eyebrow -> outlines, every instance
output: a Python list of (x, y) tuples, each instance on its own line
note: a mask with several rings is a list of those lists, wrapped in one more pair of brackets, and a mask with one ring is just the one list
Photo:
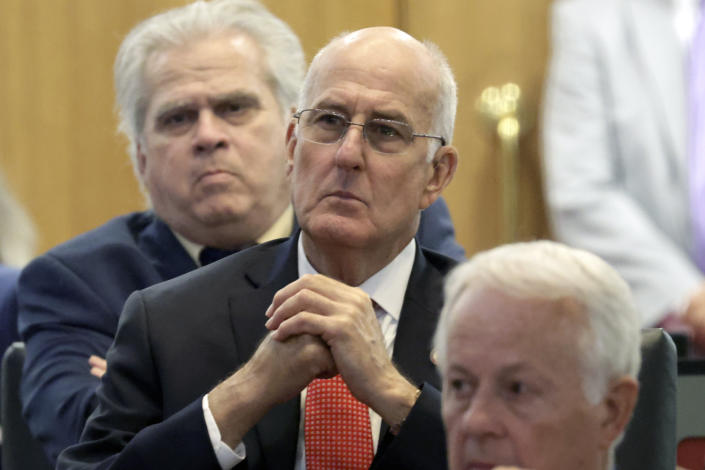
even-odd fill
[[(513, 363), (502, 367), (493, 373), (493, 375), (500, 378), (523, 372), (536, 372), (538, 376), (542, 374), (535, 368), (526, 363), (522, 362), (520, 363)], [(475, 376), (475, 373), (467, 368), (463, 363), (450, 363), (448, 366), (448, 372), (459, 372), (469, 376)]]
[(208, 101), (210, 105), (219, 104), (225, 102), (243, 100), (255, 105), (259, 106), (261, 102), (260, 97), (256, 93), (245, 91), (236, 91), (234, 92), (226, 93), (209, 97)]
[[(379, 111), (375, 110), (368, 119), (382, 119), (400, 122), (409, 125), (411, 125), (409, 121), (404, 114), (399, 111)], [(345, 106), (337, 103), (323, 101), (315, 105), (315, 108), (333, 111), (337, 112), (346, 116), (349, 116), (349, 112)]]
[[(254, 93), (246, 91), (236, 91), (234, 92), (226, 93), (213, 96), (207, 98), (209, 105), (212, 106), (226, 102), (241, 100), (245, 100), (259, 108), (261, 102), (258, 95)], [(182, 99), (165, 102), (158, 108), (155, 115), (158, 120), (165, 115), (176, 110), (185, 109), (193, 106), (195, 100), (189, 99)]]

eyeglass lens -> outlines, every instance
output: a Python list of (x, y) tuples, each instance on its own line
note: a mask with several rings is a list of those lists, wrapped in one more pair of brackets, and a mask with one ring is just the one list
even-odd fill
[[(413, 131), (406, 123), (382, 119), (372, 119), (362, 125), (364, 136), (371, 147), (378, 152), (394, 154), (404, 152), (413, 139)], [(299, 120), (304, 139), (319, 143), (330, 144), (338, 142), (343, 136), (350, 125), (361, 125), (356, 123), (352, 123), (342, 116), (332, 112), (323, 110), (309, 109), (301, 112)]]

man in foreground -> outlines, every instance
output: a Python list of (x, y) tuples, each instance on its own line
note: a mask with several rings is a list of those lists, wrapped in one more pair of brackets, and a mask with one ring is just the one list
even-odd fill
[[(115, 84), (122, 128), (129, 138), (134, 167), (153, 209), (117, 218), (50, 251), (26, 268), (20, 283), (20, 329), (28, 350), (22, 393), (24, 409), (32, 433), (41, 441), (52, 463), (64, 448), (77, 442), (87, 418), (97, 403), (95, 392), (106, 366), (102, 359), (113, 340), (125, 300), (134, 291), (186, 273), (234, 250), (293, 234), (296, 224), (290, 202), (285, 136), (304, 76), (304, 55), (297, 37), (290, 28), (258, 3), (250, 0), (223, 0), (211, 2), (198, 2), (154, 16), (135, 27), (123, 41), (115, 63)], [(445, 205), (436, 204), (422, 215), (419, 244), (462, 257), (462, 249), (453, 241), (453, 232)]]
[[(455, 263), (450, 259), (420, 248), (414, 239), (421, 211), (433, 203), (450, 181), (457, 165), (457, 152), (450, 144), (457, 100), (454, 78), (441, 52), (394, 28), (371, 28), (337, 37), (314, 58), (304, 83), (297, 113), (287, 129), (287, 165), (292, 184), (292, 201), (301, 230), (297, 236), (253, 247), (198, 271), (134, 294), (126, 304), (116, 339), (107, 356), (108, 369), (98, 393), (99, 405), (87, 423), (80, 443), (61, 454), (57, 468), (207, 468), (292, 469), (369, 468), (442, 469), (446, 466), (438, 380), (428, 347), (441, 305), (440, 288), (443, 276)], [(326, 409), (326, 392), (336, 396), (332, 408), (349, 412), (339, 422)]]
[(539, 470), (607, 470), (612, 468), (613, 449), (631, 417), (638, 393), (637, 375), (640, 363), (640, 322), (628, 286), (613, 269), (594, 255), (551, 242), (543, 241), (503, 246), (478, 255), (452, 272), (446, 283), (445, 304), (434, 340), (436, 355), (443, 380), (443, 419), (447, 430), (449, 470), (508, 467)]

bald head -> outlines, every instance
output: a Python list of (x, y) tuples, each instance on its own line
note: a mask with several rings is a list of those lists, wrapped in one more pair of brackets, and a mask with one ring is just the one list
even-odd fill
[(368, 77), (387, 80), (392, 76), (400, 89), (414, 94), (413, 99), (428, 117), (427, 128), (431, 134), (441, 135), (450, 143), (452, 138), (457, 101), (457, 87), (451, 70), (444, 56), (436, 45), (428, 41), (422, 42), (403, 31), (390, 27), (371, 27), (351, 32), (343, 33), (333, 39), (316, 54), (307, 73), (299, 100), (299, 110), (310, 106), (312, 89), (321, 87), (321, 80), (330, 76), (343, 77), (349, 74), (363, 73)]

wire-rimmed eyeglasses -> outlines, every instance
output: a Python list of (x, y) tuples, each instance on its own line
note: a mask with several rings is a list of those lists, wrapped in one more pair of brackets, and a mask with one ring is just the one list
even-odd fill
[(351, 125), (360, 126), (365, 139), (373, 150), (385, 154), (397, 154), (405, 152), (415, 137), (438, 139), (444, 147), (447, 141), (441, 136), (415, 133), (408, 124), (398, 121), (379, 118), (370, 119), (363, 124), (352, 122), (340, 114), (333, 111), (321, 109), (305, 109), (297, 112), (292, 116), (298, 120), (301, 133), (301, 137), (305, 140), (321, 144), (333, 144), (339, 142), (344, 136)]

